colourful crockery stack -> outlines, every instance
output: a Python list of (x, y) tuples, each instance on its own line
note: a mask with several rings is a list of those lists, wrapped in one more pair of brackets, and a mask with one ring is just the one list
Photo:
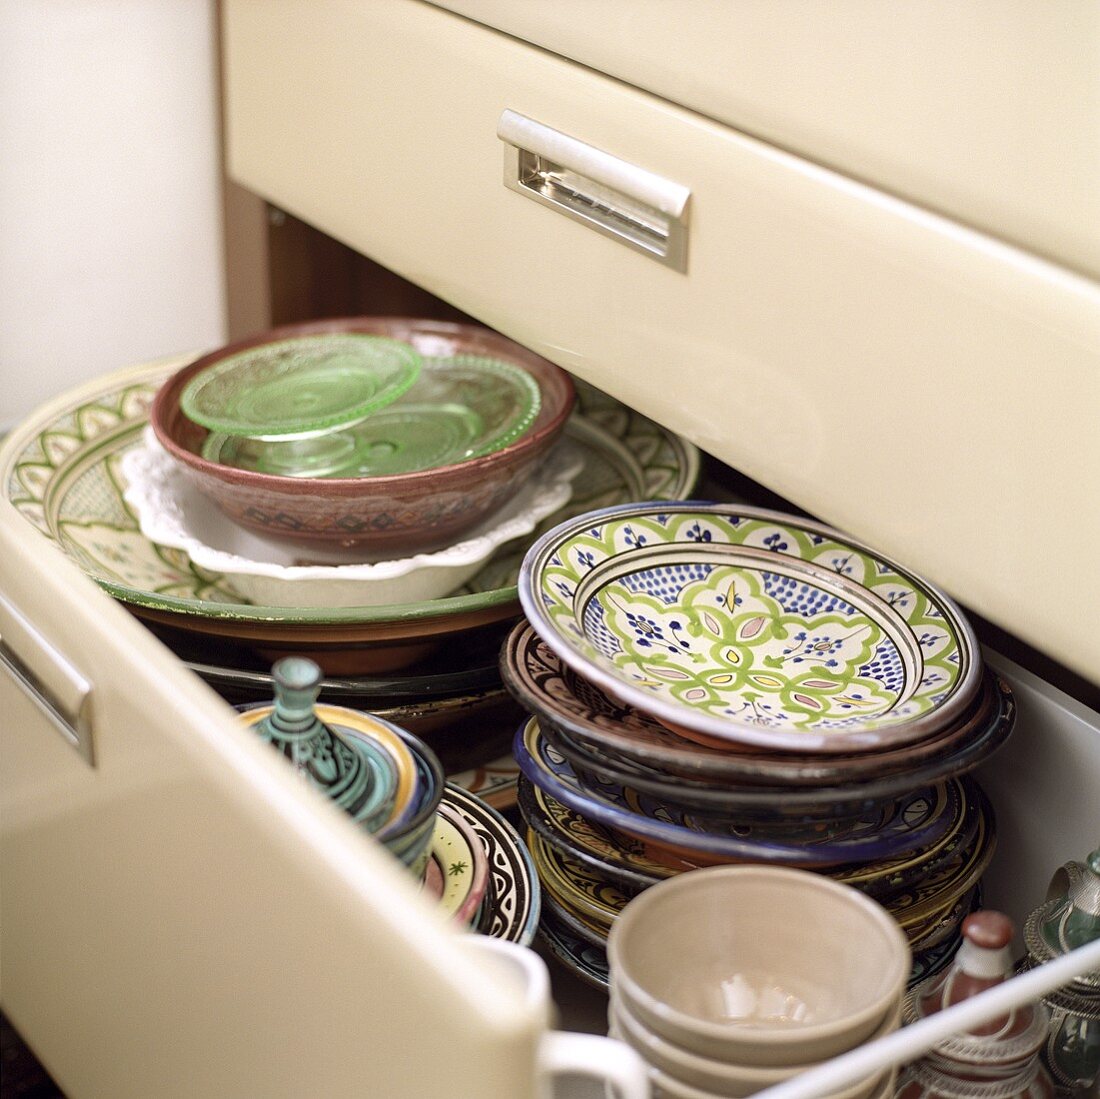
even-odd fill
[(1015, 707), (1009, 687), (984, 667), (972, 628), (948, 596), (873, 549), (810, 520), (733, 504), (669, 503), (627, 504), (579, 516), (546, 533), (526, 555), (518, 589), (530, 625), (517, 627), (502, 651), (502, 674), (514, 696), (532, 716), (518, 731), (513, 746), (523, 774), (519, 799), (545, 892), (544, 934), (559, 956), (590, 979), (607, 984), (601, 953), (616, 918), (631, 896), (685, 870), (716, 864), (746, 862), (811, 869), (880, 899), (904, 930), (914, 954), (913, 982), (943, 967), (958, 946), (961, 921), (978, 902), (981, 876), (994, 851), (995, 825), (989, 801), (969, 772), (1006, 741), (1015, 721)]
[[(184, 494), (179, 467), (168, 480), (148, 481), (150, 417), (158, 396), (196, 357), (182, 356), (108, 374), (59, 397), (12, 431), (3, 449), (0, 491), (9, 504), (91, 578), (137, 616), (197, 674), (234, 705), (271, 701), (271, 663), (285, 655), (309, 656), (324, 669), (320, 700), (373, 712), (430, 740), (451, 773), (477, 773), (507, 750), (520, 712), (503, 689), (496, 657), (503, 636), (520, 613), (516, 583), (523, 552), (537, 530), (577, 512), (640, 497), (688, 496), (699, 473), (699, 453), (687, 442), (592, 387), (578, 383), (578, 403), (566, 420), (567, 386), (540, 390), (536, 418), (514, 441), (469, 462), (481, 462), (562, 419), (562, 432), (511, 501), (487, 521), (492, 529), (463, 536), (461, 543), (409, 559), (361, 564), (320, 564), (321, 550), (280, 542), (274, 578), (231, 571), (256, 566), (255, 553), (271, 551), (273, 540), (234, 524), (188, 482)], [(404, 318), (367, 318), (294, 329), (287, 337), (362, 329), (363, 338), (403, 342), (420, 358), (421, 375), (453, 366), (466, 394), (471, 362), (487, 368), (483, 421), (501, 426), (498, 378), (519, 370), (532, 378), (555, 377), (558, 369), (506, 338), (480, 326)], [(174, 530), (148, 525), (145, 507), (153, 502)], [(236, 542), (216, 545), (209, 532), (232, 528)], [(285, 478), (301, 487), (325, 479), (332, 490), (342, 478)], [(291, 516), (274, 514), (278, 527), (294, 527)], [(472, 547), (489, 545), (489, 557), (471, 557)], [(427, 592), (416, 586), (428, 580), (446, 585)], [(470, 418), (452, 407), (447, 413), (468, 426)], [(415, 382), (399, 400), (415, 395)]]
[(366, 561), (400, 558), (454, 544), (513, 497), (535, 471), (562, 432), (574, 400), (572, 381), (560, 368), (530, 353), (499, 356), (476, 352), (431, 354), (413, 341), (418, 325), (393, 319), (357, 318), (284, 327), (206, 354), (173, 375), (160, 390), (149, 415), (157, 440), (189, 480), (238, 526), (313, 551), (356, 549)]
[[(1079, 1097), (1095, 1095), (1100, 1091), (1100, 972), (1082, 974), (1069, 985), (1043, 998), (1051, 1020), (1042, 1053), (1043, 1061), (1060, 1093)], [(1100, 853), (1100, 848), (1090, 853), (1083, 862), (1071, 861), (1055, 874), (1047, 900), (1032, 911), (1025, 923), (1024, 938), (1028, 953), (1022, 968), (1030, 968), (1060, 956), (1100, 937)]]

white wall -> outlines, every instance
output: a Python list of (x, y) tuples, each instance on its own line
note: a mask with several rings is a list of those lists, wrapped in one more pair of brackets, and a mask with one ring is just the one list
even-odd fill
[(40, 403), (68, 386), (115, 368), (183, 350), (216, 345), (224, 340), (224, 293), (218, 165), (213, 3), (206, 0), (0, 0), (0, 430), (11, 426)]

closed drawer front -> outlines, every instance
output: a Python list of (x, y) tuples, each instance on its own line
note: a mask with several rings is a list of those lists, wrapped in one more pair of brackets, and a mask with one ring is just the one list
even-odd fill
[[(1090, 678), (1100, 666), (1100, 598), (1094, 585), (1057, 598), (1066, 570), (1055, 543), (1092, 547), (1100, 540), (1100, 512), (1079, 502), (1097, 497), (1100, 468), (1093, 441), (1100, 396), (1100, 286), (711, 121), (443, 10), (413, 2), (378, 5), (227, 0), (225, 29), (230, 169), (238, 181), (684, 434), (717, 456), (825, 519), (872, 542), (941, 583), (966, 603)], [(687, 270), (675, 271), (503, 186), (498, 120), (507, 108), (690, 189)]]
[(928, 0), (918, 4), (808, 0), (793, 5), (756, 0), (721, 5), (705, 0), (559, 0), (552, 4), (517, 4), (509, 0), (433, 0), (438, 4), (911, 200), (1096, 277), (1100, 270), (1100, 7), (1088, 0), (1054, 0), (1006, 9), (1001, 3)]

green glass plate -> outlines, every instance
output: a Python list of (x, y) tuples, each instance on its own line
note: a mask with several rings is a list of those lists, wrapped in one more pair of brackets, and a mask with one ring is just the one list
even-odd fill
[(475, 355), (425, 358), (418, 379), (401, 398), (357, 423), (308, 438), (267, 440), (217, 433), (209, 435), (202, 446), (203, 458), (242, 469), (286, 476), (319, 477), (387, 476), (452, 465), (502, 449), (521, 436), (534, 421), (541, 404), (539, 384), (527, 371), (501, 360)]
[(371, 334), (348, 332), (329, 332), (263, 342), (220, 358), (198, 373), (182, 390), (179, 406), (188, 418), (214, 431), (260, 439), (305, 437), (350, 424), (395, 401), (415, 383), (421, 368), (421, 355), (407, 342)]
[[(152, 400), (162, 382), (195, 357), (186, 356), (118, 371), (62, 395), (15, 427), (0, 450), (0, 494), (99, 585), (127, 605), (177, 616), (181, 627), (194, 620), (217, 620), (227, 633), (238, 623), (243, 636), (246, 626), (355, 626), (465, 614), (514, 603), (525, 541), (502, 547), (458, 594), (420, 603), (370, 607), (282, 608), (243, 603), (224, 585), (221, 575), (198, 569), (184, 552), (154, 544), (142, 535), (136, 518), (123, 499), (124, 485), (119, 466), (126, 451), (140, 444)], [(578, 449), (585, 463), (569, 503), (542, 523), (540, 531), (581, 512), (637, 499), (682, 499), (691, 493), (699, 472), (699, 453), (692, 445), (591, 387), (578, 383), (578, 404), (564, 435), (567, 444)]]

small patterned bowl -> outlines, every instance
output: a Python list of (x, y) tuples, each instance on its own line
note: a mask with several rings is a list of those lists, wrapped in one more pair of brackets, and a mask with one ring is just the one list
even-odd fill
[[(151, 409), (151, 422), (160, 444), (178, 461), (199, 489), (210, 497), (233, 521), (249, 529), (303, 546), (360, 547), (375, 559), (388, 559), (447, 546), (503, 506), (522, 486), (564, 429), (575, 395), (568, 373), (502, 336), (477, 326), (404, 318), (368, 317), (323, 321), (280, 328), (204, 356), (175, 374), (159, 391)], [(280, 476), (222, 465), (201, 456), (208, 430), (185, 417), (179, 399), (190, 380), (220, 357), (275, 339), (329, 332), (369, 333), (407, 341), (424, 357), (483, 355), (522, 367), (539, 383), (540, 407), (534, 422), (519, 438), (499, 450), (447, 466), (376, 477), (337, 478)]]

